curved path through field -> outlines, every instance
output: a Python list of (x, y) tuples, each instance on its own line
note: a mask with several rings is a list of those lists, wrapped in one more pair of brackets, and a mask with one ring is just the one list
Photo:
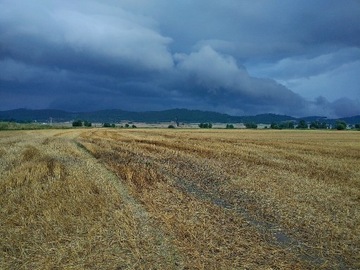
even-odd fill
[(127, 186), (113, 173), (76, 142), (83, 130), (51, 130), (49, 131), (28, 131), (0, 133), (0, 151), (1, 155), (0, 166), (1, 181), (0, 190), (1, 197), (0, 224), (0, 269), (149, 269), (153, 267), (159, 269), (183, 269), (183, 259), (162, 231), (152, 223), (146, 210), (135, 198), (130, 195)]

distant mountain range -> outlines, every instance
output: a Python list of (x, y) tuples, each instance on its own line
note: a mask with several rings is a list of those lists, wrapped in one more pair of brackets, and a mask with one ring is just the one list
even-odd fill
[(35, 121), (40, 122), (49, 122), (51, 118), (53, 122), (66, 122), (76, 120), (85, 120), (91, 122), (108, 123), (117, 123), (123, 121), (152, 123), (177, 121), (181, 123), (200, 123), (204, 122), (221, 123), (248, 123), (252, 122), (258, 124), (270, 124), (274, 122), (278, 123), (286, 121), (299, 121), (301, 118), (308, 122), (317, 121), (329, 123), (333, 123), (337, 120), (342, 120), (349, 124), (355, 124), (360, 123), (360, 115), (345, 118), (333, 119), (329, 119), (325, 117), (317, 116), (313, 116), (298, 118), (285, 115), (271, 114), (261, 114), (253, 116), (233, 116), (216, 112), (195, 110), (181, 109), (173, 109), (161, 111), (135, 112), (125, 111), (116, 109), (110, 110), (103, 110), (91, 112), (70, 112), (59, 110), (47, 110), (14, 109), (16, 110), (0, 111), (0, 121), (31, 122)]

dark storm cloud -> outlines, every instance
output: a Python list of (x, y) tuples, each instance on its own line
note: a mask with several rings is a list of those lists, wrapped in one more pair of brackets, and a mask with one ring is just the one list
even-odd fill
[[(261, 58), (265, 57), (274, 58), (296, 55), (326, 47), (343, 46), (360, 46), (359, 29), (359, 15), (360, 9), (358, 0), (343, 1), (333, 0), (303, 1), (210, 1), (194, 1), (189, 4), (181, 2), (174, 3), (166, 0), (160, 1), (151, 4), (145, 5), (144, 9), (150, 10), (151, 14), (156, 18), (167, 23), (160, 26), (163, 31), (181, 42), (187, 49), (199, 42), (203, 43), (217, 41), (222, 41), (233, 45), (231, 50), (236, 56), (244, 59)], [(183, 46), (177, 49), (184, 50)], [(177, 42), (170, 46), (176, 46)]]
[(325, 97), (319, 96), (321, 97), (316, 98), (314, 102), (312, 103), (308, 109), (310, 111), (315, 115), (327, 115), (331, 117), (336, 117), (341, 116), (346, 117), (356, 115), (360, 115), (360, 102), (355, 100), (353, 100), (346, 98), (342, 98), (338, 99), (333, 102), (329, 102)]
[(43, 108), (47, 107), (72, 110), (91, 110), (113, 108), (140, 110), (180, 107), (214, 110), (236, 114), (250, 114), (270, 112), (303, 115), (318, 113), (330, 116), (339, 116), (359, 113), (360, 83), (360, 47), (360, 5), (359, 1), (321, 0), (308, 2), (300, 1), (240, 1), (236, 0), (214, 1), (170, 1), (164, 0), (112, 1), (82, 0), (78, 1), (0, 0), (0, 109), (9, 109), (18, 107)]
[(241, 108), (242, 104), (248, 104), (267, 107), (271, 106), (275, 107), (279, 106), (286, 110), (297, 108), (301, 108), (304, 102), (302, 98), (283, 86), (270, 79), (262, 79), (251, 77), (244, 67), (239, 67), (234, 58), (224, 55), (218, 53), (209, 46), (201, 48), (198, 52), (192, 53), (188, 55), (175, 55), (175, 59), (178, 61), (177, 68), (180, 72), (187, 74), (187, 80), (192, 80), (193, 84), (193, 91), (197, 91), (201, 90), (200, 95), (213, 98), (215, 102), (232, 104), (232, 106), (237, 106)]
[[(328, 53), (313, 56), (307, 56), (307, 58), (301, 57), (291, 57), (282, 59), (274, 64), (267, 64), (263, 66), (263, 73), (266, 73), (272, 77), (283, 79), (289, 79), (294, 78), (315, 76), (321, 74), (325, 72), (330, 72), (344, 65), (354, 63), (360, 60), (360, 48), (351, 47), (349, 48), (345, 48), (334, 52)], [(261, 72), (261, 67), (258, 67), (258, 72)]]
[[(59, 1), (48, 3), (41, 1), (28, 1), (23, 8), (23, 1), (16, 1), (6, 2), (2, 5), (1, 23), (2, 27), (1, 39), (4, 49), (8, 56), (27, 62), (36, 64), (53, 65), (59, 63), (61, 67), (70, 68), (79, 65), (95, 62), (105, 63), (110, 66), (126, 66), (132, 68), (156, 70), (166, 69), (172, 66), (172, 58), (166, 47), (171, 39), (163, 36), (150, 27), (151, 23), (141, 17), (129, 13), (115, 6), (108, 6), (92, 1), (86, 2), (80, 1), (76, 4), (67, 5)], [(91, 6), (94, 10), (89, 10)]]

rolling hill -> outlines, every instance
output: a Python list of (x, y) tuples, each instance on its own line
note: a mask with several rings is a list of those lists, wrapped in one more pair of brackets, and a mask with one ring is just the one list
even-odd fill
[(177, 121), (185, 123), (215, 122), (220, 123), (247, 123), (251, 122), (258, 123), (269, 124), (273, 122), (296, 121), (303, 119), (309, 122), (318, 120), (322, 122), (333, 123), (337, 120), (342, 120), (350, 124), (360, 123), (360, 115), (345, 118), (335, 119), (330, 119), (320, 116), (312, 116), (301, 118), (296, 118), (291, 116), (274, 114), (261, 114), (253, 116), (234, 116), (217, 112), (182, 109), (173, 109), (161, 111), (134, 112), (117, 109), (96, 111), (92, 112), (70, 112), (59, 110), (53, 110), (45, 109), (41, 110), (20, 109), (0, 111), (0, 121), (28, 122), (49, 122), (51, 118), (53, 122), (63, 122), (72, 121), (78, 119), (101, 123), (106, 122), (117, 123), (115, 122), (127, 121), (151, 123)]

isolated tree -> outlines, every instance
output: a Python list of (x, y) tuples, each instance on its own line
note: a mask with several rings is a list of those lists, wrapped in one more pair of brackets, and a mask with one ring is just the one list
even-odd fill
[(288, 122), (284, 122), (284, 128), (289, 129), (294, 129), (295, 127), (294, 122), (292, 121), (286, 121)]
[(77, 121), (73, 121), (72, 124), (73, 127), (82, 127), (83, 126), (83, 122), (80, 120), (75, 120)]
[(324, 122), (314, 121), (310, 123), (310, 129), (327, 129), (327, 124)]
[(310, 129), (319, 129), (319, 122), (317, 121), (313, 121), (315, 122), (311, 122), (310, 125)]
[(252, 123), (245, 123), (245, 127), (248, 129), (257, 129), (257, 127), (258, 127), (256, 123), (250, 122)]
[(277, 123), (273, 122), (272, 122), (270, 126), (271, 129), (280, 129), (279, 125)]
[(308, 125), (305, 120), (300, 120), (298, 125), (297, 128), (298, 129), (308, 129)]
[(336, 120), (335, 128), (338, 130), (345, 130), (347, 127), (347, 125), (345, 121), (342, 121), (338, 120), (337, 122)]
[(207, 128), (212, 128), (212, 124), (210, 123), (200, 123), (199, 126), (200, 128), (204, 128), (209, 129)]
[(226, 129), (234, 129), (234, 125), (232, 124), (227, 124), (226, 127)]
[(169, 125), (168, 128), (174, 129), (176, 127), (173, 125)]
[(84, 121), (84, 126), (87, 127), (91, 127), (92, 125), (92, 123), (87, 121)]
[(109, 123), (103, 123), (103, 127), (110, 127), (113, 126)]
[(286, 121), (284, 122), (279, 123), (281, 124), (273, 123), (271, 124), (271, 128), (274, 129), (293, 129), (295, 128), (294, 123), (293, 121)]

